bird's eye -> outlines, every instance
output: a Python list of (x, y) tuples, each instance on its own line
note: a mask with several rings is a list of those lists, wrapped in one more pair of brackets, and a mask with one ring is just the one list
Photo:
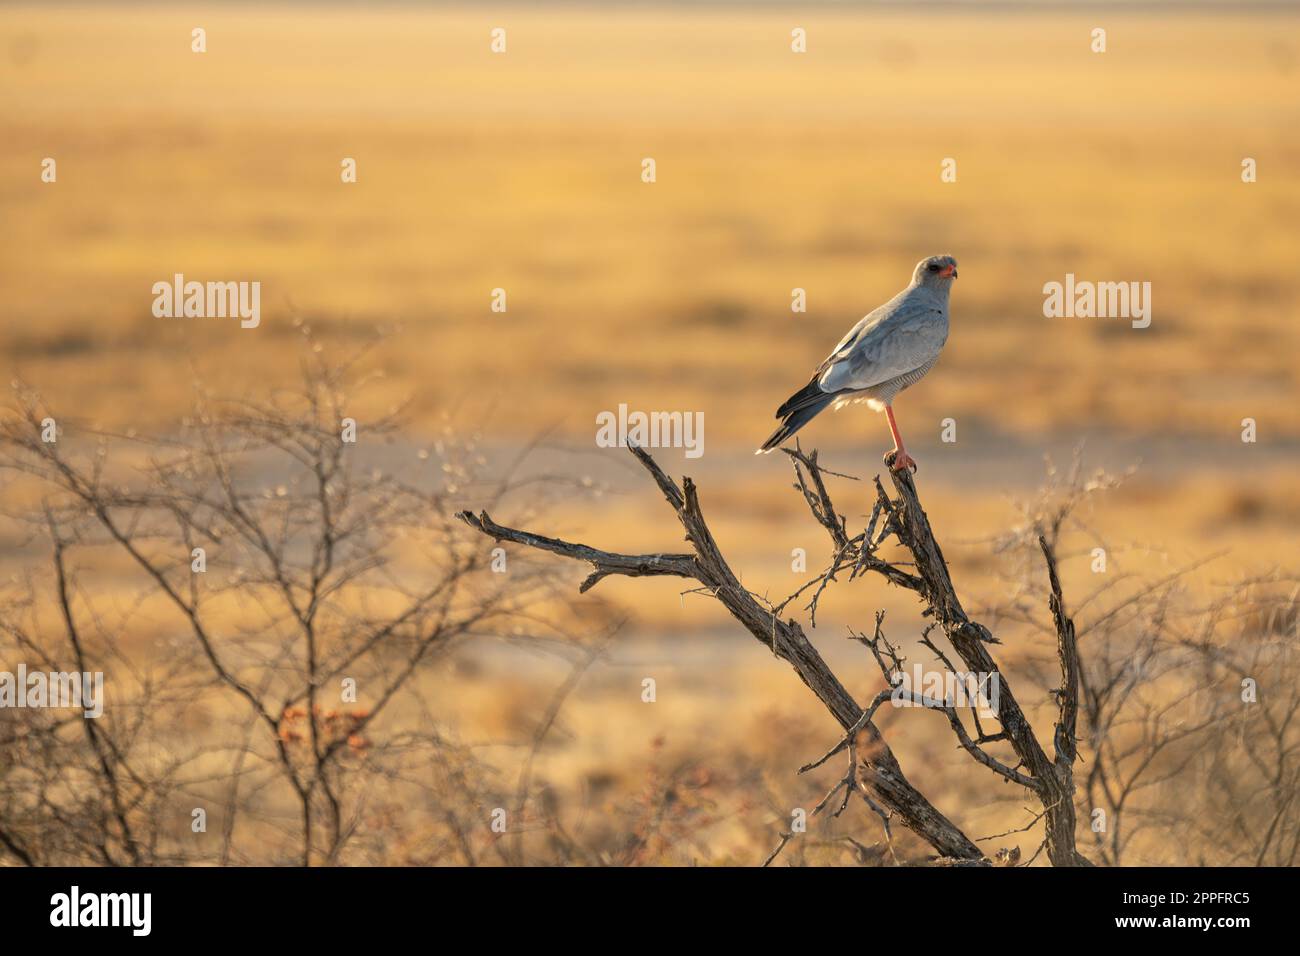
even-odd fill
[(934, 273), (938, 272), (940, 270), (940, 266), (936, 263), (930, 263), (927, 267), (927, 271)]

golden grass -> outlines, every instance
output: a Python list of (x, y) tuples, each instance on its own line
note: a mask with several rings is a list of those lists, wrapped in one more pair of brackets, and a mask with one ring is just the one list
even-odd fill
[[(510, 11), (508, 55), (487, 53), (487, 21), (470, 10), (292, 13), (288, 11), (142, 9), (122, 12), (5, 10), (12, 50), (0, 69), (6, 149), (0, 168), (6, 250), (0, 268), (10, 314), (3, 345), (28, 376), (58, 380), (67, 399), (135, 424), (164, 423), (188, 390), (187, 355), (240, 387), (282, 369), (292, 313), (341, 338), (381, 322), (405, 326), (390, 372), (428, 414), (452, 402), (509, 408), (496, 427), (523, 436), (546, 424), (585, 439), (595, 411), (616, 405), (705, 409), (712, 437), (750, 443), (765, 429), (773, 407), (853, 320), (899, 288), (916, 258), (947, 249), (962, 259), (952, 339), (941, 371), (907, 402), (921, 414), (1038, 433), (1083, 426), (1220, 435), (1253, 413), (1275, 434), (1300, 435), (1294, 362), (1298, 106), (1291, 45), (1256, 17), (1109, 15), (1110, 53), (1087, 51), (1088, 18), (947, 13), (942, 31), (902, 13), (800, 12), (813, 41), (805, 57), (787, 52), (788, 14), (726, 11)], [(149, 286), (179, 270), (194, 278), (259, 278), (264, 284), (265, 327), (245, 333), (153, 319)], [(1043, 318), (1041, 285), (1066, 274), (1153, 282), (1154, 326), (1138, 333), (1114, 321)], [(337, 179), (342, 156), (359, 159), (360, 183), (344, 187)], [(210, 52), (189, 53), (188, 30), (204, 23)], [(57, 186), (38, 182), (40, 158), (60, 160)], [(1258, 184), (1238, 181), (1242, 156), (1260, 161)], [(490, 313), (489, 291), (506, 287), (511, 311)], [(639, 182), (641, 157), (657, 158), (659, 182)], [(956, 157), (960, 181), (942, 185), (938, 162)], [(808, 289), (809, 313), (789, 313), (794, 286)]]

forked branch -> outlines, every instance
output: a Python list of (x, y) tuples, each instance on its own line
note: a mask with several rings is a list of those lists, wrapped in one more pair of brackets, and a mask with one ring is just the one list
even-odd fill
[[(806, 771), (847, 750), (850, 758), (847, 776), (822, 800), (823, 807), (841, 787), (845, 805), (855, 791), (887, 822), (895, 818), (932, 846), (941, 864), (981, 865), (990, 862), (972, 839), (928, 801), (908, 779), (871, 717), (891, 694), (903, 693), (911, 703), (945, 713), (962, 749), (997, 776), (1035, 792), (1045, 809), (1048, 855), (1055, 865), (1088, 865), (1075, 848), (1072, 768), (1079, 668), (1072, 623), (1065, 614), (1053, 553), (1044, 541), (1052, 588), (1051, 608), (1057, 626), (1063, 678), (1055, 762), (1048, 758), (987, 647), (998, 642), (986, 627), (968, 618), (954, 589), (946, 563), (921, 506), (910, 474), (890, 471), (898, 498), (891, 499), (876, 479), (877, 498), (867, 527), (854, 537), (835, 508), (823, 476), (831, 473), (818, 464), (816, 452), (788, 450), (795, 473), (795, 486), (831, 540), (833, 554), (826, 570), (775, 608), (746, 589), (732, 571), (705, 520), (695, 484), (686, 477), (680, 489), (645, 451), (631, 446), (629, 450), (652, 477), (684, 529), (692, 553), (623, 554), (498, 525), (486, 514), (459, 513), (458, 517), (485, 535), (589, 563), (593, 570), (580, 587), (584, 592), (607, 576), (674, 576), (697, 581), (753, 636), (791, 666), (842, 727), (842, 739)], [(927, 700), (900, 688), (899, 656), (883, 639), (878, 615), (875, 639), (861, 639), (871, 648), (892, 690), (879, 693), (865, 711), (850, 695), (793, 619), (781, 619), (784, 608), (803, 592), (816, 587), (809, 609), (815, 615), (817, 600), (828, 585), (847, 570), (850, 580), (868, 571), (918, 595), (969, 671), (998, 679), (998, 732), (986, 733), (975, 716), (975, 733), (969, 733), (951, 702)], [(877, 549), (891, 535), (912, 555), (914, 565), (908, 569), (882, 557)], [(1020, 762), (1012, 768), (984, 750), (994, 742), (1008, 743)], [(953, 665), (926, 636), (924, 642), (950, 672)]]

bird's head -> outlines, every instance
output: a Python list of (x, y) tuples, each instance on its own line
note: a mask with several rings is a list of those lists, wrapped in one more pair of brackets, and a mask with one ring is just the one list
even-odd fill
[(917, 264), (913, 277), (913, 285), (923, 285), (934, 288), (946, 290), (951, 287), (951, 281), (958, 277), (957, 262), (951, 255), (936, 255), (924, 259)]

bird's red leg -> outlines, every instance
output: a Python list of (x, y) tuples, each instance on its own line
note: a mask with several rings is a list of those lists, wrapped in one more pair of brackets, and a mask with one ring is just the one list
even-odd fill
[[(895, 446), (892, 455), (893, 460), (890, 464), (891, 470), (901, 470), (905, 468), (909, 468), (915, 471), (917, 467), (915, 460), (906, 452), (903, 441), (894, 417), (891, 405), (886, 405), (885, 410)], [(887, 455), (887, 460), (891, 457)]]

